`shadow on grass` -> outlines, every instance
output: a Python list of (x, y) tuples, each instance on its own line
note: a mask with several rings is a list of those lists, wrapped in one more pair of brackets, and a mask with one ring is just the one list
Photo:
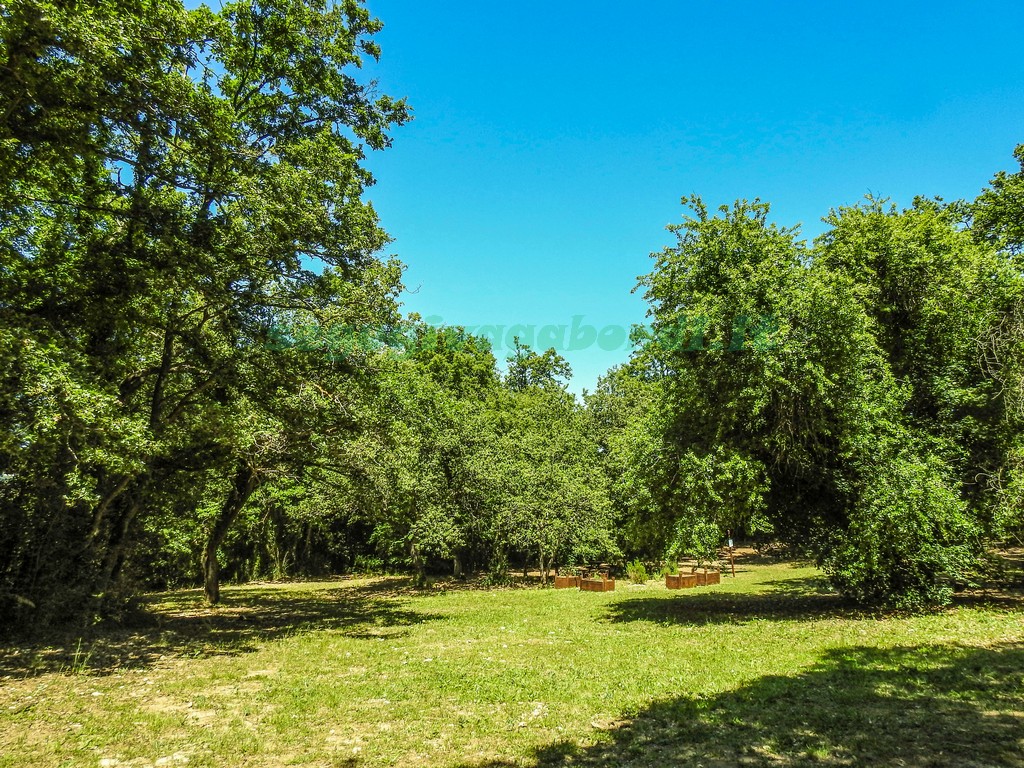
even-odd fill
[[(894, 612), (857, 605), (834, 592), (824, 576), (797, 577), (762, 582), (763, 591), (752, 593), (733, 593), (725, 591), (706, 591), (702, 588), (681, 591), (670, 596), (630, 598), (610, 604), (607, 609), (607, 620), (618, 622), (646, 621), (662, 624), (735, 624), (757, 619), (807, 621), (841, 618), (858, 619), (889, 615)], [(959, 593), (953, 596), (952, 605), (956, 607), (1018, 611), (1024, 611), (1024, 590), (994, 589)]]
[(406, 579), (387, 579), (363, 585), (352, 585), (345, 582), (298, 585), (253, 585), (223, 589), (221, 605), (208, 607), (200, 590), (182, 590), (144, 596), (141, 609), (127, 625), (96, 630), (90, 634), (60, 634), (0, 647), (0, 678), (59, 671), (105, 674), (121, 669), (142, 668), (173, 657), (199, 658), (252, 652), (265, 642), (312, 631), (334, 631), (349, 637), (386, 640), (407, 634), (409, 627), (435, 618), (411, 609), (406, 598), (417, 593), (408, 587)]
[[(802, 765), (959, 766), (966, 768), (1024, 766), (1024, 644), (1015, 643), (989, 648), (919, 646), (888, 649), (849, 647), (827, 652), (816, 665), (795, 676), (766, 676), (740, 688), (709, 698), (682, 697), (655, 702), (622, 726), (598, 736), (597, 744), (582, 747), (570, 742), (558, 742), (537, 750), (527, 765), (536, 767), (587, 766), (594, 768), (649, 768), (668, 766)], [(511, 762), (467, 763), (464, 768), (507, 768)]]
[(866, 615), (863, 611), (834, 593), (827, 592), (827, 584), (817, 576), (764, 582), (764, 591), (753, 593), (735, 593), (724, 591), (706, 591), (700, 587), (675, 593), (668, 597), (640, 597), (621, 600), (609, 605), (607, 619), (614, 622), (646, 621), (662, 624), (722, 624), (741, 623), (756, 619), (792, 620), (809, 621), (842, 617), (857, 617)]

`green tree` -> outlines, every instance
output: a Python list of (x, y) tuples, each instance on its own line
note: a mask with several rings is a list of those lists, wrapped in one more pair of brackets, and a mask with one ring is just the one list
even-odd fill
[(558, 354), (553, 347), (541, 353), (535, 353), (516, 336), (513, 355), (507, 359), (508, 369), (505, 381), (507, 387), (514, 391), (524, 391), (530, 387), (563, 388), (571, 375), (571, 369), (567, 361)]
[(657, 255), (656, 269), (642, 281), (653, 309), (651, 333), (633, 366), (662, 382), (653, 422), (660, 427), (655, 460), (648, 462), (644, 480), (654, 506), (648, 526), (668, 541), (674, 530), (695, 530), (698, 525), (769, 530), (817, 556), (841, 591), (863, 601), (911, 605), (946, 600), (949, 584), (963, 580), (980, 544), (980, 522), (990, 501), (973, 480), (998, 453), (997, 427), (1001, 411), (991, 379), (978, 365), (977, 339), (992, 318), (991, 290), (1008, 279), (993, 252), (957, 228), (952, 210), (923, 200), (903, 213), (874, 200), (833, 213), (826, 221), (832, 226), (810, 249), (794, 233), (768, 223), (768, 206), (740, 202), (712, 217), (699, 199), (690, 199), (695, 215), (674, 228), (679, 244)]
[(495, 439), (486, 465), (494, 492), (496, 512), (492, 536), (500, 562), (505, 546), (522, 553), (527, 562), (536, 561), (544, 584), (553, 565), (569, 562), (593, 562), (618, 555), (606, 480), (600, 464), (597, 446), (586, 414), (558, 379), (571, 376), (570, 366), (552, 349), (538, 355), (519, 343), (510, 359), (505, 390), (494, 416)]
[[(72, 4), (45, 1), (12, 3), (0, 11), (3, 69), (0, 86), (7, 107), (0, 128), (0, 224), (4, 242), (0, 310), (12, 345), (4, 347), (9, 366), (0, 396), (6, 419), (0, 461), (6, 481), (2, 590), (37, 604), (36, 620), (92, 602), (86, 597), (108, 593), (123, 565), (141, 516), (151, 513), (168, 483), (193, 488), (179, 476), (215, 467), (231, 478), (252, 447), (251, 430), (233, 428), (243, 414), (288, 426), (267, 408), (276, 398), (263, 390), (260, 367), (277, 363), (269, 355), (258, 358), (273, 314), (283, 308), (326, 309), (344, 298), (337, 288), (374, 263), (373, 254), (388, 241), (361, 192), (373, 180), (361, 166), (363, 147), (384, 148), (389, 127), (407, 120), (407, 108), (349, 74), (365, 56), (379, 54), (371, 36), (381, 27), (359, 3), (288, 0), (227, 3), (216, 13), (205, 7), (190, 11), (174, 0)], [(328, 267), (319, 275), (306, 267), (314, 261)]]
[(970, 208), (971, 230), (977, 240), (994, 246), (1002, 263), (1002, 271), (1011, 277), (990, 286), (995, 311), (990, 315), (988, 326), (979, 336), (981, 366), (993, 379), (997, 388), (997, 398), (1004, 410), (999, 436), (1001, 451), (997, 459), (990, 462), (985, 475), (985, 487), (997, 500), (991, 524), (992, 534), (998, 538), (1024, 540), (1024, 264), (1021, 259), (1024, 248), (1024, 144), (1017, 146), (1014, 155), (1021, 168), (1015, 173), (999, 172)]

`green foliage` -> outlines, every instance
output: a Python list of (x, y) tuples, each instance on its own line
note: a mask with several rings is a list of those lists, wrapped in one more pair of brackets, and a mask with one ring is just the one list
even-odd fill
[(503, 551), (499, 551), (491, 558), (489, 566), (483, 578), (483, 584), (490, 587), (509, 586), (513, 582), (510, 574), (508, 561)]
[(683, 519), (677, 525), (675, 536), (670, 542), (667, 555), (667, 560), (676, 561), (681, 557), (696, 559), (697, 568), (705, 568), (718, 561), (718, 555), (723, 539), (722, 533), (718, 526), (712, 522), (705, 520), (687, 520)]
[[(835, 210), (826, 220), (831, 228), (809, 248), (791, 231), (769, 223), (766, 204), (741, 202), (712, 215), (699, 199), (692, 198), (693, 216), (673, 228), (679, 243), (656, 255), (655, 271), (642, 279), (654, 322), (637, 357), (593, 400), (631, 404), (630, 389), (649, 393), (628, 415), (622, 438), (607, 436), (609, 469), (619, 508), (628, 513), (635, 540), (654, 552), (659, 544), (708, 557), (722, 530), (771, 531), (798, 550), (814, 552), (842, 592), (863, 602), (913, 606), (944, 602), (979, 559), (985, 531), (996, 534), (1015, 493), (1008, 394), (1020, 356), (1013, 344), (1022, 277), (1010, 260), (958, 226), (959, 209), (923, 200), (903, 212), (870, 197), (863, 205)], [(994, 217), (1014, 180), (999, 176), (984, 204)], [(757, 344), (741, 318), (771, 317)]]
[(970, 208), (970, 216), (972, 220), (972, 233), (979, 240), (993, 244), (1000, 250), (1016, 258), (1024, 252), (1024, 216), (1020, 213), (1024, 207), (1024, 143), (1014, 149), (1014, 156), (1020, 167), (1017, 173), (998, 172), (991, 181), (990, 186), (984, 190)]
[(552, 348), (540, 354), (534, 352), (516, 337), (514, 354), (508, 359), (508, 371), (505, 384), (513, 391), (520, 392), (537, 387), (551, 389), (563, 388), (572, 374), (569, 364)]
[(978, 240), (998, 247), (1006, 269), (1016, 275), (1018, 279), (990, 285), (996, 310), (979, 336), (981, 366), (994, 380), (1003, 403), (1003, 415), (998, 434), (999, 454), (991, 459), (984, 476), (986, 489), (995, 499), (991, 522), (992, 534), (1002, 539), (1024, 542), (1024, 353), (1024, 286), (1020, 277), (1024, 272), (1021, 261), (1024, 250), (1024, 217), (1021, 213), (1024, 202), (1024, 145), (1018, 145), (1014, 154), (1021, 166), (1016, 174), (998, 173), (969, 210), (973, 219), (971, 231)]
[(0, 286), (0, 615), (7, 626), (123, 612), (137, 584), (163, 587), (201, 582), (216, 603), (220, 580), (336, 572), (378, 561), (415, 572), (480, 569), (507, 575), (510, 561), (547, 573), (559, 565), (683, 553), (709, 562), (725, 529), (770, 533), (819, 558), (840, 590), (858, 600), (908, 606), (942, 601), (978, 567), (984, 542), (1024, 532), (1024, 280), (1021, 265), (1024, 172), (997, 175), (975, 203), (947, 206), (925, 199), (902, 211), (875, 199), (829, 213), (828, 230), (809, 247), (796, 230), (775, 226), (760, 200), (710, 211), (698, 197), (642, 283), (653, 320), (633, 361), (605, 376), (582, 407), (565, 387), (572, 370), (553, 348), (538, 353), (518, 341), (502, 377), (486, 338), (399, 317), (402, 264), (377, 256), (388, 240), (363, 192), (374, 180), (364, 166), (365, 148), (385, 149), (391, 129), (410, 119), (407, 107), (356, 76), (382, 26), (359, 1), (271, 0), (187, 9), (180, 0), (76, 3), (16, 0), (0, 8)]
[(976, 564), (977, 540), (980, 532), (964, 502), (942, 477), (943, 464), (933, 456), (922, 460), (904, 451), (893, 457), (882, 455), (876, 462), (871, 481), (865, 485), (846, 530), (836, 532), (833, 545), (822, 560), (833, 584), (841, 593), (858, 601), (902, 608), (915, 608), (947, 602), (955, 582), (964, 582), (969, 569)]
[(346, 419), (339, 399), (328, 393), (355, 370), (266, 348), (266, 329), (278, 312), (359, 314), (368, 305), (386, 315), (393, 304), (396, 268), (384, 275), (383, 303), (352, 303), (377, 267), (373, 254), (388, 241), (361, 192), (373, 180), (361, 166), (363, 146), (385, 147), (389, 128), (408, 119), (404, 103), (379, 95), (349, 72), (378, 50), (371, 37), (381, 27), (360, 4), (279, 0), (186, 10), (178, 0), (73, 4), (17, 1), (0, 11), (0, 48), (5, 64), (0, 90), (6, 108), (0, 126), (0, 226), (7, 247), (0, 256), (0, 311), (4, 327), (0, 469), (6, 481), (0, 547), (0, 593), (24, 594), (36, 606), (31, 621), (98, 609), (119, 590), (140, 534), (157, 549), (182, 538), (174, 518), (210, 501), (217, 512), (204, 536), (208, 589), (215, 598), (219, 547), (254, 490), (286, 465), (310, 459), (310, 434), (342, 430)]
[(567, 365), (551, 351), (540, 357), (521, 347), (510, 361), (509, 389), (500, 397), (494, 423), (495, 437), (486, 459), (487, 471), (497, 510), (493, 532), (494, 541), (507, 541), (521, 551), (535, 555), (544, 580), (549, 569), (561, 562), (598, 562), (618, 555), (613, 533), (613, 521), (606, 481), (600, 463), (599, 449), (590, 432), (586, 413), (556, 380), (545, 376), (525, 385), (511, 374), (518, 360), (527, 364), (547, 359), (554, 369), (567, 369)]
[(673, 575), (677, 574), (679, 569), (678, 565), (678, 561), (672, 562), (667, 559), (661, 562), (656, 572), (651, 573), (656, 578), (662, 579), (667, 575)]
[(626, 573), (628, 578), (633, 582), (639, 584), (646, 583), (650, 577), (646, 568), (645, 564), (638, 559), (634, 559), (625, 566)]

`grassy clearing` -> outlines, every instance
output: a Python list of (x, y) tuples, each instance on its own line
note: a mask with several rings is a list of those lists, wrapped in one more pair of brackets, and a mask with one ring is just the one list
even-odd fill
[(251, 586), (224, 589), (225, 606), (208, 610), (195, 590), (151, 596), (152, 626), (55, 648), (9, 648), (0, 655), (0, 766), (116, 765), (263, 766), (586, 766), (877, 765), (1024, 766), (1024, 612), (1014, 596), (973, 600), (941, 612), (917, 616), (875, 616), (854, 611), (827, 593), (816, 570), (803, 565), (746, 563), (720, 586), (680, 592), (622, 581), (614, 593), (580, 593), (573, 590), (485, 590), (442, 585), (416, 592), (397, 579)]

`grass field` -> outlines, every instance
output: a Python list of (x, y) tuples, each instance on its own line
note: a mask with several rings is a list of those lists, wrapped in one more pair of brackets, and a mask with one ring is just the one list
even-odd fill
[(150, 625), (55, 647), (0, 648), (0, 766), (281, 766), (604, 766), (865, 765), (888, 766), (1024, 766), (1024, 603), (1010, 594), (975, 598), (938, 613), (913, 616), (871, 615), (843, 606), (809, 566), (746, 562), (719, 586), (673, 593), (654, 581), (642, 586), (620, 581), (612, 594), (543, 589), (490, 590), (442, 584), (417, 591), (394, 579), (226, 587), (223, 607), (208, 610), (196, 590), (149, 596)]

